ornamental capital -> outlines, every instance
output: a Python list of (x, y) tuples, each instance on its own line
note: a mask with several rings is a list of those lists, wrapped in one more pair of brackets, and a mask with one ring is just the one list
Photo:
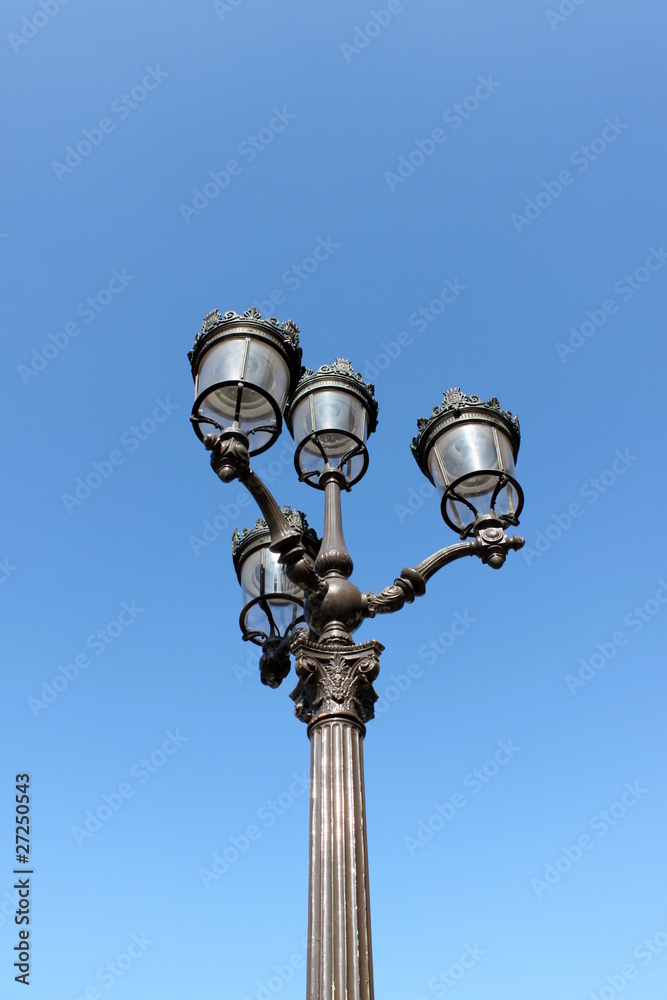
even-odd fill
[(346, 716), (363, 728), (366, 722), (374, 717), (374, 704), (379, 698), (372, 684), (379, 674), (379, 659), (384, 647), (375, 640), (355, 645), (314, 643), (306, 636), (299, 634), (292, 645), (299, 682), (290, 696), (295, 702), (295, 716), (309, 725), (328, 718)]

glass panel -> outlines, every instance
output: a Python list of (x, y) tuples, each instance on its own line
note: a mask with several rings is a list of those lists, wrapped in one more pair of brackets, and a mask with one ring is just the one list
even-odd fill
[(509, 439), (502, 431), (498, 430), (497, 435), (503, 463), (503, 469), (511, 475), (514, 476), (515, 465), (513, 452), (511, 443)]
[[(461, 529), (474, 522), (476, 514), (468, 507), (462, 503), (449, 499), (446, 505), (447, 513), (454, 524)], [(486, 496), (473, 501), (475, 507), (480, 515), (489, 513), (489, 503), (491, 494), (487, 494)]]
[[(269, 602), (271, 612), (275, 625), (281, 636), (284, 636), (287, 629), (295, 620), (303, 614), (303, 609), (294, 602), (274, 599)], [(263, 631), (270, 633), (270, 625), (265, 615), (264, 618), (268, 627), (263, 628)]]
[[(211, 416), (224, 426), (229, 426), (234, 420), (238, 398), (238, 381), (245, 381), (240, 401), (239, 422), (243, 430), (248, 432), (254, 427), (265, 425), (275, 425), (275, 415), (270, 402), (252, 387), (260, 388), (274, 400), (281, 413), (284, 408), (289, 389), (289, 369), (284, 359), (274, 347), (262, 341), (243, 336), (226, 338), (219, 342), (204, 355), (196, 381), (196, 397), (206, 391), (208, 387), (227, 380), (234, 384), (211, 391), (200, 405), (200, 413)], [(253, 448), (259, 447), (269, 439), (269, 434), (253, 435)]]
[[(324, 389), (314, 391), (299, 402), (294, 411), (292, 422), (294, 440), (298, 444), (313, 431), (319, 431), (318, 439), (331, 465), (337, 465), (342, 457), (354, 448), (357, 442), (350, 435), (365, 441), (367, 436), (367, 413), (361, 401), (341, 390)], [(303, 448), (301, 454), (301, 467), (303, 471), (323, 470), (325, 462), (316, 440), (312, 439)], [(356, 478), (363, 466), (363, 455), (357, 455), (345, 464), (344, 471), (350, 479)]]
[(238, 381), (242, 378), (243, 365), (246, 349), (247, 337), (229, 337), (218, 342), (206, 352), (199, 366), (195, 387), (195, 395), (198, 396), (213, 384), (224, 381)]
[[(364, 441), (366, 437), (366, 413), (361, 401), (343, 391), (327, 389), (316, 390), (300, 401), (295, 409), (293, 418), (294, 438), (297, 444), (305, 437), (313, 431), (339, 430), (345, 432), (350, 432)], [(331, 434), (321, 435), (331, 455), (342, 456), (349, 446), (349, 438), (344, 434)]]
[(430, 451), (428, 457), (428, 468), (435, 484), (442, 497), (446, 487), (446, 482), (442, 467), (438, 459), (438, 452), (434, 446)]
[[(487, 424), (467, 422), (456, 424), (445, 431), (436, 441), (429, 456), (429, 469), (436, 479), (438, 456), (443, 466), (450, 482), (476, 470), (499, 470), (500, 466), (495, 441), (494, 428)], [(497, 476), (472, 476), (458, 487), (460, 494), (467, 497), (481, 497), (488, 493), (492, 493), (497, 483)], [(475, 503), (476, 508), (480, 509), (479, 505)]]
[(292, 417), (293, 437), (297, 445), (313, 430), (310, 409), (310, 401), (309, 397), (305, 397), (296, 405)]
[[(243, 607), (262, 594), (266, 595), (276, 625), (284, 636), (285, 630), (294, 619), (302, 615), (302, 607), (289, 600), (285, 600), (284, 596), (292, 595), (304, 599), (303, 591), (288, 579), (285, 569), (278, 561), (278, 556), (265, 547), (254, 552), (243, 561), (241, 572), (241, 580)], [(246, 626), (270, 634), (270, 624), (261, 603), (251, 608), (246, 617)], [(282, 594), (280, 599), (272, 598), (271, 594)]]
[[(360, 400), (350, 394), (336, 390), (320, 390), (312, 394), (315, 423), (315, 429), (322, 430), (331, 428), (350, 432), (363, 440), (365, 439), (365, 409)], [(328, 435), (332, 442), (332, 447), (337, 447), (335, 443), (340, 435)], [(345, 454), (343, 449), (339, 455)]]
[(289, 389), (290, 377), (287, 363), (277, 349), (266, 342), (252, 339), (247, 362), (245, 377), (248, 382), (263, 389), (275, 401), (280, 412), (283, 412)]
[(289, 579), (284, 566), (279, 563), (277, 554), (271, 552), (267, 546), (256, 550), (243, 560), (241, 572), (241, 583), (243, 590), (243, 598), (244, 604), (261, 594), (269, 595), (273, 593), (294, 594), (303, 598), (303, 591)]
[[(495, 501), (494, 508), (494, 513), (500, 516), (514, 513), (518, 506), (518, 499), (515, 488), (509, 483), (499, 491)], [(446, 505), (448, 513), (454, 524), (464, 527), (476, 519), (472, 510), (463, 503), (449, 499)], [(483, 495), (473, 497), (469, 494), (465, 494), (472, 503), (479, 515), (487, 515), (491, 513), (490, 507), (493, 491), (489, 491)], [(463, 495), (463, 491), (458, 491)]]
[[(295, 619), (302, 616), (303, 610), (300, 606), (290, 601), (278, 601), (274, 599), (269, 602), (274, 622), (281, 635), (285, 635), (286, 630)], [(246, 628), (263, 632), (268, 636), (272, 632), (269, 620), (262, 605), (258, 603), (251, 608), (247, 614), (245, 620)]]
[(326, 463), (322, 455), (313, 448), (305, 447), (301, 452), (299, 458), (300, 471), (303, 473), (322, 471)]
[(354, 456), (344, 464), (342, 471), (350, 482), (354, 480), (362, 471), (364, 460), (363, 454)]
[(494, 504), (495, 513), (501, 515), (514, 514), (518, 508), (518, 497), (515, 488), (509, 483), (499, 491)]

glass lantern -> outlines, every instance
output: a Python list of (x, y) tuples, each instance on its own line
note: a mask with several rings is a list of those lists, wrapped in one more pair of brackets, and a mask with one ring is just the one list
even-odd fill
[(456, 388), (446, 393), (441, 407), (436, 407), (429, 419), (418, 421), (420, 433), (413, 443), (413, 451), (420, 467), (437, 488), (442, 498), (442, 512), (445, 522), (463, 537), (471, 533), (479, 518), (494, 519), (502, 526), (516, 525), (523, 503), (523, 494), (514, 474), (520, 440), (519, 419), (501, 410), (495, 397), (485, 403), (477, 396), (467, 397)]
[(305, 369), (285, 416), (288, 427), (296, 443), (295, 464), (300, 479), (319, 489), (319, 476), (326, 467), (336, 468), (343, 472), (349, 487), (363, 477), (368, 465), (367, 439), (377, 426), (377, 404), (374, 397), (374, 387), (365, 383), (361, 375), (355, 373), (350, 361), (338, 358), (333, 366), (323, 366), (316, 372)]
[(224, 318), (217, 310), (207, 316), (190, 357), (195, 385), (194, 424), (198, 437), (235, 427), (247, 434), (250, 440), (249, 455), (263, 452), (272, 445), (279, 435), (282, 427), (282, 415), (289, 396), (296, 384), (300, 370), (301, 350), (296, 326), (289, 320), (280, 327), (276, 319), (263, 319), (257, 309), (249, 309), (242, 317), (234, 313), (226, 313)]
[[(243, 609), (239, 620), (244, 638), (262, 646), (267, 638), (283, 637), (298, 627), (306, 627), (304, 615), (305, 596), (303, 591), (289, 579), (284, 566), (279, 563), (279, 555), (270, 551), (271, 538), (267, 522), (260, 518), (252, 529), (244, 529), (242, 534), (235, 530), (232, 540), (232, 549), (235, 568), (242, 591)], [(286, 507), (282, 509), (291, 525), (302, 533), (302, 540), (309, 555), (315, 558), (319, 549), (320, 542), (315, 533), (309, 528), (305, 516), (300, 512)]]

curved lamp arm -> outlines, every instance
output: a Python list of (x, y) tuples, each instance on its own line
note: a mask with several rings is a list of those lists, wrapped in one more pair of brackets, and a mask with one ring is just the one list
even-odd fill
[(526, 542), (523, 538), (516, 535), (509, 537), (499, 528), (491, 526), (480, 530), (474, 539), (446, 547), (428, 557), (413, 568), (404, 568), (394, 584), (375, 594), (371, 593), (362, 593), (362, 605), (364, 617), (373, 618), (377, 614), (389, 614), (401, 610), (405, 603), (412, 603), (415, 598), (424, 594), (428, 580), (444, 566), (462, 557), (475, 555), (481, 558), (483, 562), (497, 569), (503, 565), (508, 551), (521, 549)]
[(248, 450), (248, 438), (243, 432), (232, 428), (224, 431), (219, 435), (205, 435), (204, 440), (205, 447), (211, 451), (211, 466), (222, 481), (228, 483), (236, 479), (248, 490), (257, 503), (270, 531), (272, 551), (278, 553), (280, 563), (284, 565), (289, 579), (303, 590), (311, 604), (320, 603), (327, 591), (327, 584), (315, 569), (315, 563), (304, 547), (300, 534), (288, 521), (272, 493), (260, 478), (250, 469)]

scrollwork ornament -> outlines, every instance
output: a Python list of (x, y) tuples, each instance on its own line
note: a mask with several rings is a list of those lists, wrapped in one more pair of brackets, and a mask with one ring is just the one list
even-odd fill
[(363, 598), (364, 616), (373, 618), (377, 614), (389, 614), (401, 610), (405, 603), (413, 603), (417, 596), (423, 596), (426, 589), (426, 583), (421, 574), (412, 568), (403, 568), (400, 577), (395, 579), (394, 584), (377, 593), (364, 593)]
[(263, 326), (280, 335), (296, 351), (297, 365), (301, 362), (302, 351), (299, 345), (299, 328), (291, 319), (287, 319), (281, 326), (277, 317), (263, 317), (260, 312), (254, 305), (241, 314), (233, 310), (226, 311), (222, 315), (218, 309), (214, 309), (205, 316), (200, 330), (195, 338), (192, 350), (187, 353), (192, 364), (195, 355), (197, 346), (204, 337), (224, 324), (247, 321)]
[(249, 469), (248, 438), (244, 435), (233, 431), (228, 431), (221, 435), (216, 441), (211, 450), (211, 467), (223, 482), (227, 483), (237, 479), (241, 479), (248, 473)]

